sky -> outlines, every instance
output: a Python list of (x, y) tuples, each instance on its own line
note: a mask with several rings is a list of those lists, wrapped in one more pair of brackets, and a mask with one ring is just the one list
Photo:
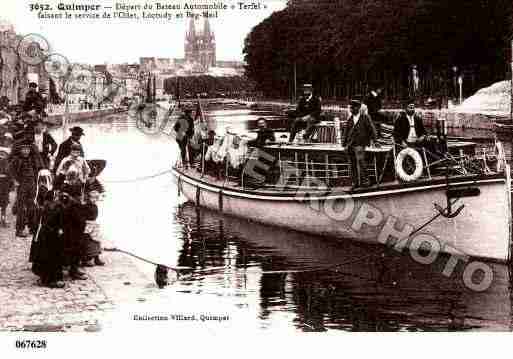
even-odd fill
[[(138, 62), (139, 57), (159, 57), (182, 58), (184, 54), (184, 36), (189, 23), (188, 19), (174, 19), (170, 21), (132, 20), (122, 20), (118, 19), (104, 20), (79, 19), (45, 20), (39, 19), (36, 10), (30, 11), (30, 5), (35, 3), (28, 0), (2, 0), (0, 7), (0, 18), (13, 24), (17, 33), (24, 34), (35, 33), (40, 34), (48, 40), (52, 51), (66, 56), (70, 61), (90, 64)], [(113, 0), (100, 1), (83, 0), (74, 2), (76, 4), (99, 4), (103, 6), (112, 6), (114, 10), (117, 2), (125, 5), (149, 3), (155, 7), (157, 2), (171, 4), (213, 4), (223, 2), (229, 6), (236, 5), (236, 9), (219, 11), (219, 18), (209, 20), (216, 35), (218, 60), (243, 60), (242, 52), (244, 39), (251, 29), (275, 11), (283, 9), (286, 5), (286, 0), (269, 0), (259, 1), (262, 5), (260, 10), (238, 10), (238, 0), (198, 0), (150, 1), (130, 0), (125, 2)], [(48, 0), (44, 2), (56, 9), (59, 3), (72, 4), (72, 1)], [(169, 10), (168, 13), (177, 13)]]

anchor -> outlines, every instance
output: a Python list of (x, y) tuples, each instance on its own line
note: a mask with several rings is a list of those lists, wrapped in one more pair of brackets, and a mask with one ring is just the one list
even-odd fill
[[(440, 214), (446, 218), (453, 218), (457, 216), (466, 205), (462, 205), (453, 212), (451, 206), (461, 198), (466, 197), (475, 197), (480, 195), (480, 189), (476, 187), (467, 187), (461, 188), (455, 187), (457, 188), (447, 188), (446, 193), (446, 201), (447, 205), (446, 210), (436, 203), (434, 205)], [(453, 198), (457, 198), (454, 202), (450, 202)]]
[[(457, 198), (454, 203), (458, 201), (460, 197), (465, 196), (463, 191), (455, 191), (450, 189), (449, 180), (449, 166), (450, 165), (446, 164), (446, 171), (445, 175), (446, 183), (446, 201), (447, 205), (445, 209), (436, 203), (434, 203), (434, 208), (438, 211), (440, 215), (446, 218), (454, 218), (459, 215), (465, 206), (463, 205), (459, 206), (454, 212), (452, 209), (452, 205), (451, 198)], [(479, 195), (479, 189), (477, 189), (477, 195)], [(475, 195), (474, 193), (469, 195)]]
[(453, 213), (452, 209), (451, 202), (449, 198), (447, 198), (447, 205), (446, 209), (442, 208), (441, 206), (434, 202), (434, 206), (440, 214), (441, 215), (446, 218), (454, 218), (459, 215), (465, 206), (466, 205), (462, 205), (457, 208)]

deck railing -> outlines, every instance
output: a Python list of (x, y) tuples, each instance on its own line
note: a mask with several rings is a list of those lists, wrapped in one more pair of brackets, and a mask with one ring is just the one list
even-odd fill
[[(208, 173), (204, 159), (205, 151), (195, 165), (202, 175), (213, 175), (224, 181), (225, 185), (232, 182), (243, 188), (258, 186), (268, 188), (317, 188), (350, 185), (353, 173), (351, 164), (348, 159), (341, 156), (332, 157), (332, 155), (314, 156), (306, 152), (300, 154), (296, 152), (289, 153), (289, 158), (283, 159), (280, 150), (276, 155), (276, 159), (266, 162), (271, 167), (270, 173), (262, 174), (265, 180), (253, 178), (249, 172), (248, 168), (256, 169), (260, 166), (247, 166), (249, 161), (259, 161), (263, 159), (255, 149), (250, 149), (246, 155), (242, 157), (239, 168), (233, 168), (227, 159), (217, 164), (216, 173)], [(492, 148), (476, 146), (474, 157), (464, 153), (462, 149), (457, 153), (446, 153), (441, 159), (428, 161), (426, 149), (420, 149), (424, 167), (422, 179), (431, 179), (433, 175), (444, 175), (447, 169), (453, 175), (488, 174), (495, 173), (488, 167), (496, 158)], [(392, 147), (391, 151), (387, 154), (384, 160), (377, 160), (377, 156), (372, 156), (365, 169), (367, 176), (378, 188), (384, 181), (397, 179), (394, 159), (397, 155), (396, 147)], [(389, 172), (386, 167), (391, 165), (393, 169)]]

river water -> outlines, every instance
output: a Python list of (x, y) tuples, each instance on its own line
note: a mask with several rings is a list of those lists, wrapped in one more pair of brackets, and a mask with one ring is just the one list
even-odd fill
[[(168, 266), (184, 266), (194, 268), (178, 278), (169, 286), (157, 292), (159, 310), (219, 313), (230, 314), (233, 328), (241, 330), (292, 332), (305, 331), (420, 331), (511, 330), (513, 318), (509, 275), (507, 266), (490, 263), (494, 271), (494, 283), (486, 292), (473, 292), (463, 285), (460, 272), (448, 277), (443, 275), (444, 261), (427, 266), (416, 263), (407, 255), (383, 248), (333, 240), (261, 225), (195, 207), (178, 197), (176, 185), (168, 171), (176, 159), (178, 148), (169, 137), (144, 134), (133, 127), (123, 114), (111, 124), (82, 124), (87, 135), (82, 139), (88, 159), (103, 158), (109, 162), (101, 177), (108, 194), (101, 206), (101, 220), (108, 239), (115, 246)], [(247, 122), (262, 116), (273, 117), (268, 113), (254, 113), (243, 109), (212, 112), (211, 118), (220, 133), (228, 126), (237, 131), (247, 130)], [(152, 276), (154, 266), (140, 263), (141, 270)], [(56, 132), (57, 140), (62, 135)]]

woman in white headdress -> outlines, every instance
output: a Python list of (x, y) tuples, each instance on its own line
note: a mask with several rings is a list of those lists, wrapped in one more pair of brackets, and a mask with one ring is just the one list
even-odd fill
[(233, 144), (229, 151), (228, 150), (228, 155), (227, 159), (229, 164), (232, 168), (237, 169), (242, 165), (247, 155), (248, 149), (248, 142), (247, 138), (242, 138), (237, 135), (234, 139)]
[(219, 163), (223, 162), (226, 158), (229, 149), (232, 145), (234, 137), (234, 135), (229, 132), (228, 133), (228, 129), (227, 132), (224, 137), (222, 141), (222, 143), (219, 149), (214, 156), (214, 162)]
[(72, 171), (74, 176), (78, 176), (77, 180), (84, 184), (89, 176), (91, 170), (87, 162), (80, 154), (80, 149), (79, 145), (75, 143), (71, 145), (71, 151), (70, 155), (64, 158), (60, 163), (56, 172), (56, 176), (63, 177), (67, 180), (70, 175)]
[(215, 161), (215, 156), (221, 147), (223, 138), (217, 135), (214, 139), (214, 143), (210, 146), (208, 148), (205, 155), (205, 161), (207, 162), (211, 161)]

